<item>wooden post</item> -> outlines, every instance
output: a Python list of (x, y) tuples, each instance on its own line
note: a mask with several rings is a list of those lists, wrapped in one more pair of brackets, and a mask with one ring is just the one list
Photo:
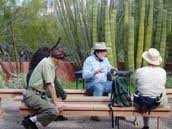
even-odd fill
[(157, 129), (160, 129), (160, 117), (157, 117)]

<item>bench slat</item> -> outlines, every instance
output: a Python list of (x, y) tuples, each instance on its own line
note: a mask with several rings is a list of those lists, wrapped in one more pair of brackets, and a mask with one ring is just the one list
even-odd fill
[(84, 101), (82, 102), (92, 102), (90, 101), (97, 102), (109, 102), (110, 101), (110, 97), (106, 96), (94, 97), (96, 96), (84, 96), (78, 97), (74, 96), (72, 97), (73, 96), (69, 97), (63, 102), (71, 101), (78, 102)]
[[(22, 95), (22, 93), (26, 90), (24, 89), (0, 89), (0, 97), (4, 98), (8, 97), (12, 97), (11, 98), (18, 96), (16, 95)], [(87, 96), (87, 94), (85, 90), (75, 89), (65, 89), (66, 93), (67, 91), (68, 96), (71, 96), (69, 97), (73, 96), (77, 96), (78, 97), (83, 96)], [(166, 89), (166, 91), (168, 99), (172, 99), (172, 89)]]
[[(72, 104), (67, 104), (65, 103), (64, 111), (62, 113), (63, 115), (72, 116), (91, 116), (95, 115), (102, 116), (108, 116), (110, 115), (110, 111), (107, 105), (105, 104)], [(141, 113), (136, 110), (135, 107), (113, 107), (114, 116), (141, 116), (158, 117), (169, 117), (171, 112), (171, 107), (169, 106), (162, 106), (164, 107), (159, 107), (153, 110), (149, 113)], [(30, 112), (30, 111), (24, 104), (20, 106), (20, 110), (22, 114), (22, 111), (26, 113), (26, 112)]]
[[(25, 91), (25, 89), (0, 89), (0, 96), (4, 95), (5, 94), (9, 94), (7, 95), (13, 94), (18, 95), (16, 94), (20, 95), (24, 92), (22, 91)], [(68, 93), (66, 94), (71, 94), (71, 95), (73, 94), (78, 95), (76, 94), (81, 95), (83, 95), (81, 94), (86, 95), (87, 94), (85, 90), (77, 89), (66, 89), (64, 90)], [(172, 96), (172, 89), (166, 89), (167, 96)]]

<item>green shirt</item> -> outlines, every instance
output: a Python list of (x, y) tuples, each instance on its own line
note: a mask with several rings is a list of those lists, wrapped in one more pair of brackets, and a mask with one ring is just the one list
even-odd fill
[(32, 74), (29, 81), (29, 87), (36, 90), (43, 92), (46, 92), (47, 88), (47, 85), (45, 84), (50, 83), (54, 83), (55, 77), (56, 65), (53, 63), (51, 58), (49, 57), (47, 58), (42, 59), (40, 63), (37, 65)]

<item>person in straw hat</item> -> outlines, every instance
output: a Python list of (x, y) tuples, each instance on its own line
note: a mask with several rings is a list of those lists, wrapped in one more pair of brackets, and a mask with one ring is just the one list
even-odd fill
[(90, 93), (94, 95), (92, 96), (101, 96), (104, 94), (102, 93), (107, 93), (111, 92), (112, 88), (112, 81), (108, 81), (107, 78), (107, 76), (108, 72), (116, 70), (116, 69), (113, 68), (109, 62), (106, 56), (107, 56), (107, 50), (109, 49), (104, 42), (96, 42), (94, 48), (94, 52), (91, 56), (87, 57), (83, 65), (83, 73), (82, 75), (86, 83), (86, 90)]
[[(147, 51), (143, 52), (142, 57), (147, 63), (147, 66), (140, 68), (136, 70), (135, 78), (137, 89), (140, 95), (152, 98), (155, 98), (159, 96), (162, 96), (160, 100), (161, 101), (160, 104), (165, 104), (167, 103), (167, 99), (165, 91), (166, 78), (166, 71), (162, 68), (160, 66), (161, 62), (162, 64), (162, 59), (158, 50), (154, 48), (151, 48)], [(143, 119), (144, 125), (142, 129), (149, 129), (149, 118), (147, 117), (143, 117)]]
[[(94, 48), (94, 53), (85, 59), (87, 60), (84, 61), (83, 68), (82, 72), (83, 71), (82, 75), (85, 81), (86, 87), (85, 87), (87, 92), (90, 94), (93, 94), (93, 96), (101, 96), (105, 93), (108, 93), (112, 91), (112, 81), (108, 81), (107, 78), (107, 74), (110, 72), (114, 72), (118, 69), (113, 68), (109, 62), (107, 56), (107, 50), (109, 49), (104, 42), (96, 42)], [(97, 121), (99, 121), (98, 117), (94, 116), (92, 116), (91, 119)]]

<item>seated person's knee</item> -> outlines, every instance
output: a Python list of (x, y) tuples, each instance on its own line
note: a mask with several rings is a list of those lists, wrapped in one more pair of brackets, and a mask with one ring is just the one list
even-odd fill
[(49, 115), (53, 116), (52, 117), (56, 118), (59, 113), (55, 108), (53, 108), (49, 110)]

